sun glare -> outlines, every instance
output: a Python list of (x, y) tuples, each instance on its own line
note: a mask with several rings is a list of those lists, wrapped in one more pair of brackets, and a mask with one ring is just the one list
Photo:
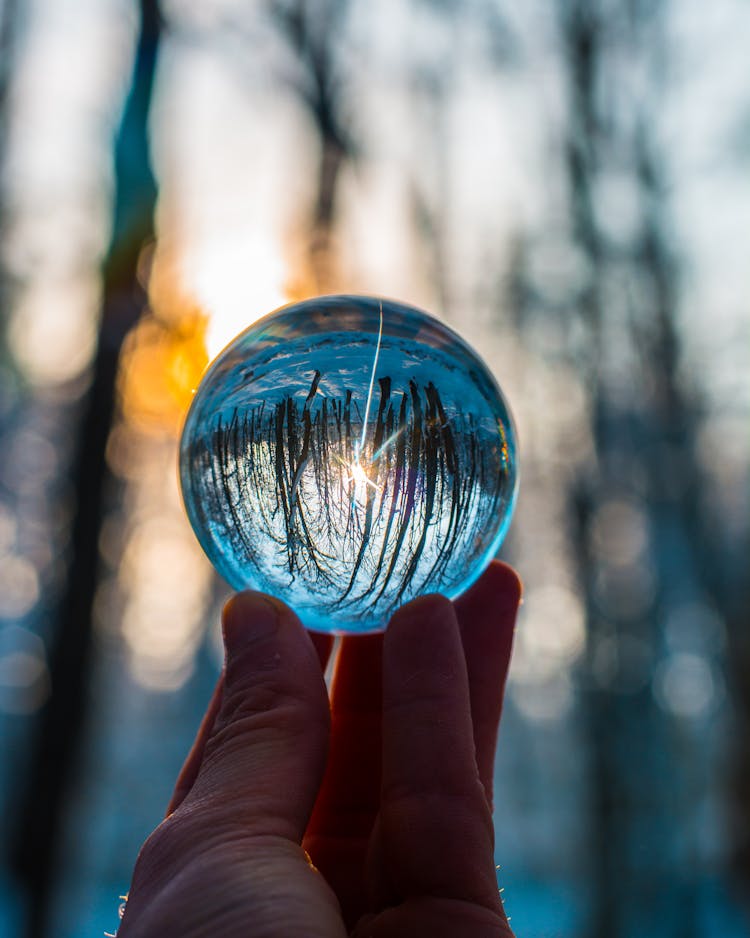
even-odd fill
[(227, 237), (201, 243), (186, 252), (183, 262), (183, 274), (185, 285), (208, 316), (206, 341), (209, 359), (213, 359), (228, 342), (254, 322), (287, 301), (284, 286), (287, 272), (280, 248), (269, 238), (264, 238), (260, 233), (242, 234), (227, 233)]

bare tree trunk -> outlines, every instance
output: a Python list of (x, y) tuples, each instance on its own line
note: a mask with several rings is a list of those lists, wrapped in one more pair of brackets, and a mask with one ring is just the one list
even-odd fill
[[(0, 167), (4, 166), (6, 157), (8, 125), (8, 96), (15, 58), (15, 36), (19, 14), (19, 0), (6, 0), (0, 11)], [(8, 322), (8, 314), (10, 287), (4, 266), (0, 259), (0, 367), (4, 366), (8, 357), (6, 346), (6, 333)], [(0, 191), (0, 232), (5, 226), (5, 193)]]
[[(595, 224), (591, 187), (596, 167), (599, 134), (594, 93), (601, 53), (601, 36), (595, 3), (575, 0), (566, 6), (562, 28), (570, 80), (570, 128), (566, 154), (570, 189), (573, 236), (590, 263), (591, 276), (580, 300), (579, 309), (586, 328), (588, 347), (583, 364), (592, 401), (593, 433), (597, 452), (601, 455), (609, 434), (606, 411), (602, 403), (601, 346), (602, 299), (600, 277), (602, 249)], [(593, 906), (589, 929), (590, 936), (616, 938), (623, 933), (619, 912), (618, 870), (623, 864), (622, 824), (626, 822), (626, 801), (617, 764), (617, 740), (613, 738), (613, 727), (617, 722), (612, 693), (587, 686), (582, 693), (583, 719), (588, 736), (590, 801), (589, 849)], [(572, 499), (572, 518), (579, 577), (587, 608), (587, 644), (584, 667), (589, 674), (600, 637), (593, 593), (595, 561), (590, 552), (588, 532), (604, 483), (601, 479), (587, 478), (582, 480)]]
[(83, 406), (72, 476), (76, 499), (76, 512), (72, 532), (72, 551), (66, 591), (62, 599), (49, 658), (52, 694), (39, 715), (29, 776), (23, 784), (24, 795), (14, 853), (16, 871), (26, 890), (28, 905), (27, 936), (42, 938), (47, 931), (58, 843), (64, 820), (66, 794), (71, 783), (85, 722), (86, 693), (91, 663), (92, 607), (97, 584), (99, 535), (110, 479), (104, 454), (115, 408), (115, 384), (122, 342), (141, 314), (147, 298), (135, 275), (142, 244), (153, 237), (153, 218), (157, 192), (149, 160), (147, 123), (162, 25), (157, 0), (140, 0), (141, 24), (131, 87), (117, 136), (115, 155), (116, 188), (112, 238), (103, 269), (104, 297), (91, 384)]
[[(691, 591), (707, 597), (727, 616), (726, 601), (716, 551), (699, 511), (702, 482), (691, 435), (701, 416), (698, 400), (678, 372), (679, 351), (677, 271), (664, 229), (668, 217), (653, 143), (660, 88), (654, 79), (648, 96), (623, 118), (612, 104), (605, 114), (601, 101), (614, 36), (628, 47), (646, 69), (663, 56), (660, 40), (661, 11), (658, 5), (639, 16), (614, 22), (611, 9), (597, 0), (571, 0), (562, 23), (569, 69), (572, 130), (568, 150), (568, 173), (573, 204), (574, 238), (586, 256), (591, 274), (580, 306), (589, 336), (584, 368), (592, 399), (592, 431), (598, 462), (597, 474), (582, 480), (573, 500), (579, 574), (589, 610), (584, 713), (590, 736), (592, 890), (594, 905), (589, 934), (611, 938), (658, 925), (661, 935), (685, 938), (697, 934), (695, 879), (699, 876), (684, 848), (676, 848), (678, 835), (688, 839), (693, 820), (693, 805), (675, 793), (684, 788), (699, 791), (706, 783), (702, 768), (679, 760), (684, 736), (674, 717), (660, 711), (648, 682), (640, 691), (624, 696), (596, 686), (595, 659), (605, 617), (617, 635), (637, 640), (651, 655), (649, 679), (664, 652), (660, 623)], [(591, 548), (591, 522), (604, 500), (623, 497), (641, 505), (648, 520), (652, 545), (649, 564), (656, 577), (655, 597), (635, 618), (601, 608), (601, 590), (593, 588), (603, 564)], [(616, 270), (640, 290), (621, 333), (636, 353), (630, 377), (634, 391), (613, 395), (602, 335), (605, 291)], [(632, 178), (639, 208), (639, 230), (626, 244), (613, 245), (599, 227), (595, 203), (595, 184), (612, 160), (621, 172), (624, 161)], [(674, 896), (667, 918), (659, 909), (666, 894)]]
[(297, 91), (312, 116), (319, 143), (319, 158), (315, 204), (310, 225), (310, 236), (307, 260), (316, 291), (320, 293), (332, 292), (338, 287), (333, 232), (335, 225), (335, 201), (341, 171), (347, 160), (353, 158), (353, 147), (344, 118), (341, 97), (341, 77), (338, 73), (336, 57), (337, 36), (348, 6), (348, 0), (327, 0), (323, 3), (310, 5), (303, 0), (295, 0), (290, 4), (278, 2), (273, 8), (275, 18), (303, 70), (302, 86)]

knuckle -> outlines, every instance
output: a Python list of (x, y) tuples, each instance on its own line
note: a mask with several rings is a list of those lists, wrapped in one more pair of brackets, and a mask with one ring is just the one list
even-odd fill
[(178, 814), (173, 814), (164, 820), (148, 837), (140, 849), (135, 866), (131, 892), (152, 891), (164, 876), (172, 873), (177, 862), (184, 853), (181, 847), (184, 841), (182, 826)]
[(246, 736), (271, 731), (289, 736), (310, 732), (316, 725), (325, 728), (329, 721), (328, 707), (313, 699), (309, 691), (291, 682), (283, 681), (272, 675), (261, 675), (251, 683), (230, 688), (226, 694), (209, 743), (213, 747), (235, 736)]
[(184, 804), (160, 823), (148, 837), (142, 846), (135, 864), (132, 889), (141, 893), (145, 892), (154, 893), (159, 891), (165, 883), (183, 870), (200, 854), (204, 854), (223, 842), (225, 833), (219, 817), (214, 824), (206, 815), (205, 808), (200, 806), (196, 810)]

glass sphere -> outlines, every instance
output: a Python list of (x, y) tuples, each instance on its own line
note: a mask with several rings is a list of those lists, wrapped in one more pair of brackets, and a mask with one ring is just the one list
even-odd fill
[(516, 442), (510, 414), (495, 380), (474, 351), (453, 330), (422, 311), (383, 298), (330, 295), (281, 308), (252, 325), (229, 344), (209, 368), (195, 396), (183, 430), (180, 452), (181, 485), (187, 512), (200, 543), (217, 570), (235, 589), (254, 588), (285, 600), (310, 629), (342, 633), (362, 633), (383, 629), (395, 609), (416, 596), (435, 591), (454, 598), (475, 581), (497, 551), (510, 523), (516, 490)]

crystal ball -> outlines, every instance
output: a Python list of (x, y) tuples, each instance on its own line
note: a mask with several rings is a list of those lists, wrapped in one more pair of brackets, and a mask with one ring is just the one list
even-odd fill
[(362, 633), (383, 630), (395, 609), (418, 595), (437, 591), (452, 599), (473, 583), (496, 553), (510, 523), (517, 487), (516, 441), (512, 420), (500, 389), (481, 359), (458, 334), (425, 312), (391, 300), (354, 296), (327, 296), (286, 306), (259, 320), (233, 340), (210, 366), (196, 393), (186, 419), (180, 445), (180, 480), (189, 520), (210, 561), (234, 589), (253, 588), (285, 600), (309, 629), (339, 633)]

